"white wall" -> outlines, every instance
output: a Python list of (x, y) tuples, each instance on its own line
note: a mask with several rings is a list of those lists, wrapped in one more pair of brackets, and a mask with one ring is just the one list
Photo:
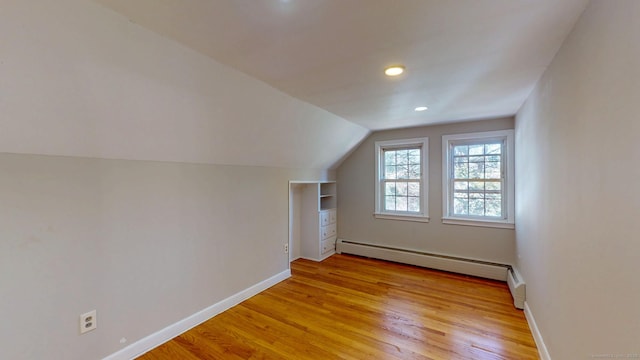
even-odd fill
[[(342, 163), (337, 172), (338, 190), (338, 238), (354, 241), (449, 255), (509, 264), (514, 263), (515, 243), (515, 230), (507, 229), (442, 224), (442, 135), (450, 134), (509, 129), (513, 129), (513, 117), (487, 120), (374, 132)], [(381, 219), (375, 219), (373, 215), (375, 208), (375, 152), (374, 145), (376, 141), (414, 138), (429, 137), (429, 190), (428, 195), (430, 222), (426, 223)]]
[(640, 136), (637, 107), (640, 97), (640, 2), (634, 0), (592, 1), (516, 118), (517, 240), (518, 267), (527, 284), (527, 301), (552, 359), (585, 359), (604, 354), (623, 356), (640, 353), (640, 282), (638, 278), (640, 192), (636, 186), (640, 175), (640, 148), (637, 143)]
[(290, 185), (290, 190), (289, 194), (290, 198), (290, 218), (289, 222), (290, 230), (290, 260), (292, 261), (301, 257), (301, 240), (302, 238), (301, 233), (302, 211), (301, 211), (303, 203), (302, 200), (302, 194), (303, 186), (299, 184), (294, 183)]
[(132, 23), (117, 13), (86, 0), (3, 0), (0, 20), (0, 152), (97, 157), (107, 158), (326, 169), (366, 135), (367, 130), (325, 111), (295, 99), (194, 51)]
[[(365, 129), (295, 99), (128, 21), (123, 17), (92, 2), (81, 0), (4, 0), (0, 12), (0, 315), (0, 359), (98, 359), (288, 268), (288, 262), (282, 246), (288, 239), (288, 180), (326, 180), (334, 175), (325, 170), (368, 133)], [(98, 309), (98, 329), (80, 337), (78, 315), (92, 309)]]
[[(164, 162), (89, 159), (85, 158), (0, 154), (0, 298), (2, 302), (0, 309), (0, 359), (98, 359), (288, 268), (288, 257), (282, 250), (288, 239), (288, 179), (322, 179), (319, 172), (258, 167), (204, 165)], [(98, 330), (79, 336), (78, 315), (92, 309), (98, 310)], [(121, 346), (119, 339), (126, 337), (129, 342)]]

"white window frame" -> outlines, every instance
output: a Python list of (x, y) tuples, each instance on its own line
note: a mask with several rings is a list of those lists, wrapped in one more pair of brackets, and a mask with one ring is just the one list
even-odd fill
[[(504, 228), (515, 229), (515, 217), (514, 219), (515, 206), (514, 147), (514, 130), (500, 130), (496, 131), (446, 135), (442, 136), (442, 159), (443, 169), (442, 173), (443, 199), (443, 216), (442, 220), (444, 224), (465, 225), (487, 227)], [(503, 178), (504, 183), (502, 188), (503, 206), (503, 216), (501, 219), (479, 216), (473, 216), (453, 215), (452, 207), (453, 189), (453, 171), (451, 151), (454, 144), (462, 142), (488, 142), (493, 140), (503, 140), (505, 145), (503, 149), (502, 159), (503, 167)]]
[[(387, 219), (422, 222), (429, 222), (428, 207), (428, 138), (418, 138), (397, 140), (379, 141), (375, 142), (375, 210), (374, 217), (378, 219)], [(399, 149), (416, 146), (421, 148), (421, 157), (420, 198), (420, 213), (400, 211), (385, 211), (383, 203), (384, 199), (383, 193), (384, 189), (383, 184), (384, 169), (382, 165), (383, 158), (382, 155), (385, 149)]]

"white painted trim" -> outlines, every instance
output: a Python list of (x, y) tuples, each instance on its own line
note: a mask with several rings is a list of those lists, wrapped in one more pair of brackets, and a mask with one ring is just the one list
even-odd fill
[[(429, 218), (428, 198), (429, 180), (429, 140), (427, 136), (422, 138), (404, 139), (380, 141), (375, 141), (375, 208), (374, 214), (378, 216), (385, 215), (390, 216), (385, 219), (404, 220), (409, 220), (400, 218), (402, 216), (409, 216), (426, 218), (427, 222)], [(419, 146), (422, 150), (421, 155), (422, 169), (420, 185), (421, 205), (421, 212), (415, 215), (408, 213), (409, 214), (388, 212), (383, 211), (382, 200), (382, 193), (383, 191), (381, 183), (383, 169), (380, 168), (382, 151), (386, 148), (402, 147)]]
[(332, 180), (326, 180), (328, 181), (320, 180), (289, 180), (289, 185), (296, 184), (321, 184), (336, 183), (336, 181)]
[(335, 254), (337, 253), (335, 251), (331, 251), (324, 254), (321, 254), (320, 259), (316, 258), (300, 256), (299, 259), (303, 259), (316, 262), (321, 262)]
[(288, 186), (288, 241), (287, 239), (288, 247), (288, 254), (287, 258), (288, 258), (287, 266), (290, 270), (290, 264), (293, 260), (292, 261), (293, 255), (293, 241), (292, 237), (293, 231), (293, 216), (294, 218), (293, 209), (293, 204), (294, 198), (292, 194), (293, 189), (292, 188), (292, 183), (293, 182), (289, 181)]
[(450, 217), (442, 217), (442, 224), (462, 225), (466, 226), (487, 227), (496, 228), (511, 229), (515, 229), (515, 224), (502, 221), (477, 220), (466, 219)]
[(319, 261), (321, 262), (335, 254), (335, 251), (332, 251), (328, 252), (322, 255), (321, 256)]
[(178, 336), (183, 333), (257, 294), (286, 279), (291, 276), (291, 271), (288, 269), (214, 304), (167, 327), (139, 340), (120, 350), (104, 358), (103, 360), (125, 360), (133, 359)]
[(407, 215), (409, 214), (402, 215), (398, 215), (387, 213), (375, 213), (374, 216), (376, 219), (380, 219), (397, 220), (406, 221), (423, 222), (428, 223), (430, 219), (430, 218), (425, 216), (419, 215)]
[(525, 300), (524, 305), (524, 312), (525, 316), (530, 328), (535, 342), (537, 346), (540, 357), (541, 360), (551, 360), (551, 358), (542, 337), (530, 308), (527, 302)]
[[(498, 223), (496, 221), (489, 219), (469, 217), (455, 217), (451, 216), (451, 205), (449, 200), (452, 195), (452, 190), (449, 178), (452, 173), (450, 161), (451, 143), (455, 141), (474, 140), (489, 141), (493, 139), (505, 139), (506, 150), (503, 154), (504, 164), (506, 168), (504, 175), (506, 183), (506, 187), (504, 195), (506, 203), (505, 218), (500, 222), (506, 225), (511, 223), (512, 227), (504, 226), (507, 228), (515, 228), (515, 186), (515, 151), (514, 130), (510, 129), (506, 130), (502, 130), (483, 132), (459, 134), (442, 135), (442, 171), (443, 223), (461, 225), (496, 227), (501, 227), (491, 225)], [(466, 223), (462, 223), (460, 219), (466, 219)], [(452, 218), (453, 218), (461, 222), (454, 222)], [(445, 222), (444, 219), (451, 219)], [(485, 223), (489, 225), (479, 225)]]

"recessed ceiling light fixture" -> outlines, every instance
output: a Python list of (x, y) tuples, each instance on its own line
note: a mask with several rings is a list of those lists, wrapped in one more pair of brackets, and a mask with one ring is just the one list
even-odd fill
[(420, 106), (413, 109), (417, 112), (420, 112), (428, 110), (428, 107), (426, 106)]
[(391, 77), (400, 75), (401, 74), (405, 71), (405, 66), (401, 65), (391, 65), (393, 66), (389, 66), (384, 69), (384, 73), (388, 76), (392, 76)]

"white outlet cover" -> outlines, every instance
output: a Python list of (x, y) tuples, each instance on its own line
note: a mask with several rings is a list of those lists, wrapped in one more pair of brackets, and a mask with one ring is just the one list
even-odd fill
[(80, 315), (80, 333), (83, 334), (90, 331), (95, 330), (97, 327), (97, 313), (95, 309), (91, 311)]

